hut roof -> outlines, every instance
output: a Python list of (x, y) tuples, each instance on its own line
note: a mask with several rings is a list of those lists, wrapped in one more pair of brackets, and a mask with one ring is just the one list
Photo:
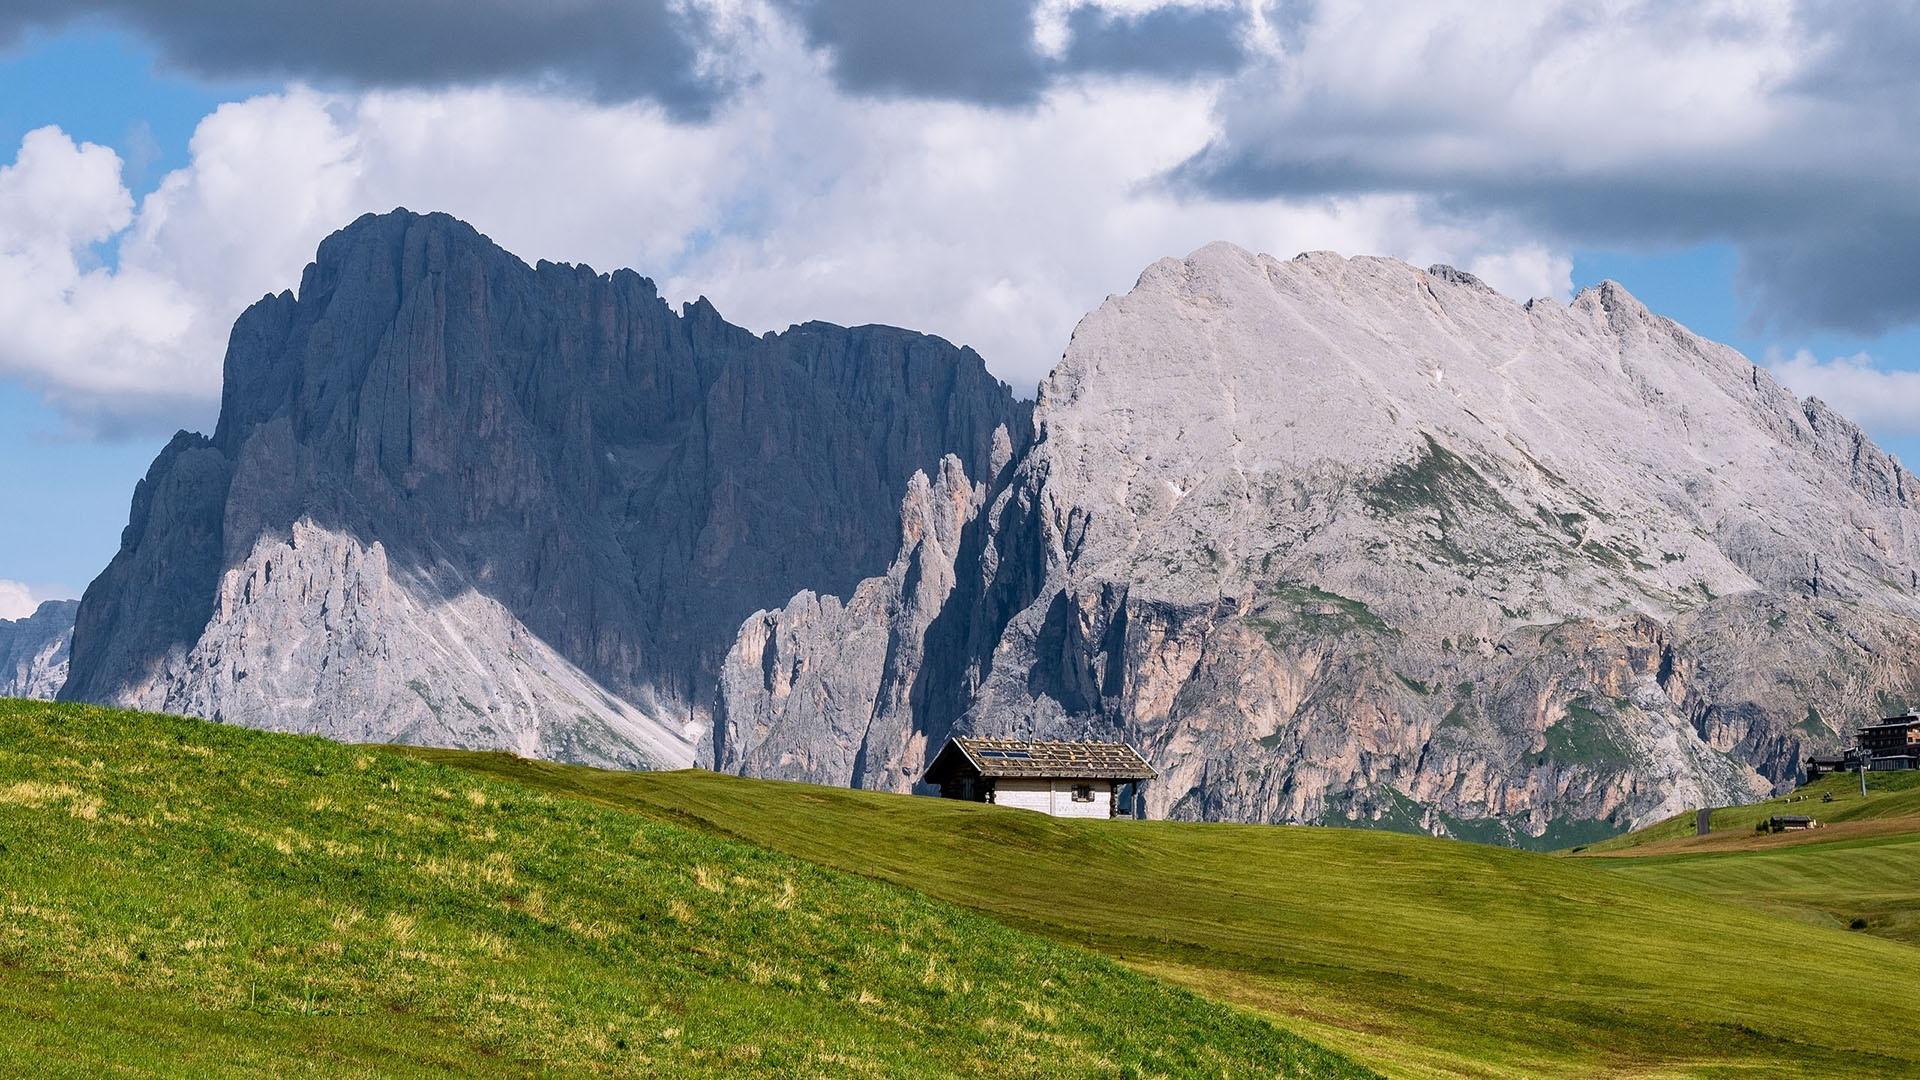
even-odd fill
[(957, 737), (950, 741), (948, 750), (957, 749), (983, 777), (1036, 777), (1074, 779), (1107, 779), (1128, 780), (1153, 778), (1158, 774), (1137, 751), (1127, 744), (1114, 742), (1050, 741)]

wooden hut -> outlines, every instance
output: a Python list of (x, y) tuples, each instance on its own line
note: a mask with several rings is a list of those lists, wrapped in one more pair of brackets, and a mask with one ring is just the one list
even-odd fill
[(923, 783), (938, 788), (940, 796), (1040, 811), (1061, 818), (1144, 817), (1144, 784), (1158, 774), (1131, 745), (1113, 742), (1049, 741), (957, 737), (949, 740), (923, 775)]

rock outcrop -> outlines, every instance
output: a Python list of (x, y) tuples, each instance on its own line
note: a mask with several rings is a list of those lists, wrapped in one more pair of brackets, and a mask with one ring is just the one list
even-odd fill
[(905, 542), (890, 569), (836, 599), (814, 592), (748, 619), (721, 672), (716, 764), (728, 769), (904, 791), (946, 734), (1125, 738), (1144, 750), (1163, 775), (1148, 791), (1154, 815), (1255, 821), (1362, 822), (1534, 845), (1572, 842), (1693, 806), (1750, 799), (1795, 782), (1804, 751), (1831, 747), (1860, 718), (1914, 701), (1920, 678), (1920, 522), (1913, 476), (1820, 401), (1799, 401), (1746, 359), (1651, 313), (1613, 282), (1584, 291), (1571, 304), (1511, 302), (1460, 271), (1317, 253), (1283, 262), (1220, 243), (1149, 267), (1133, 290), (1089, 314), (1039, 396), (1033, 446), (1007, 467), (949, 463), (904, 500)]
[(62, 600), (41, 602), (30, 616), (16, 620), (0, 619), (0, 698), (12, 697), (53, 700), (67, 679), (70, 651), (77, 601)]
[(844, 595), (887, 567), (898, 544), (897, 510), (912, 475), (952, 457), (980, 475), (1027, 444), (1030, 413), (971, 351), (904, 330), (811, 323), (760, 336), (725, 322), (704, 299), (675, 313), (641, 275), (517, 260), (460, 221), (403, 212), (366, 217), (324, 242), (297, 292), (264, 298), (241, 317), (231, 334), (220, 422), (212, 436), (177, 435), (138, 487), (120, 552), (81, 601), (66, 696), (348, 739), (507, 748), (523, 753), (620, 766), (688, 765), (708, 731), (718, 668), (743, 618), (803, 590)]

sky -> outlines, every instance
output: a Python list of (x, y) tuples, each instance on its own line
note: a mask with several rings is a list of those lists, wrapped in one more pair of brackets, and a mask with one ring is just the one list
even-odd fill
[(1920, 0), (1715, 0), (1683, 5), (1647, 0), (1318, 0), (569, 0), (530, 6), (495, 0), (304, 0), (0, 0), (0, 618), (22, 617), (41, 599), (76, 596), (115, 552), (135, 482), (173, 431), (213, 425), (227, 328), (251, 301), (294, 286), (320, 239), (364, 212), (404, 207), (459, 215), (522, 257), (638, 269), (676, 301), (708, 296), (727, 318), (760, 331), (811, 319), (909, 326), (976, 347), (998, 375), (1026, 395), (1059, 356), (1077, 319), (1157, 260), (1220, 238), (1283, 257), (1318, 248), (1465, 267), (1512, 297), (1555, 296), (1613, 277), (1657, 311), (1740, 349), (1800, 394), (1822, 396), (1908, 462), (1920, 460), (1920, 69)]

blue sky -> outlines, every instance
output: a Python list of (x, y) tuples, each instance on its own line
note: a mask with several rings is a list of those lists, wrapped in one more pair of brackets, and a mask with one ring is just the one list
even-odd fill
[[(0, 273), (10, 256), (46, 289), (0, 312), (0, 464), (0, 577), (42, 598), (76, 595), (115, 551), (134, 484), (173, 429), (211, 424), (225, 325), (262, 292), (290, 287), (317, 239), (367, 209), (449, 209), (524, 256), (635, 266), (677, 301), (707, 294), (733, 319), (762, 330), (806, 318), (900, 323), (977, 346), (998, 374), (1025, 391), (1057, 356), (1075, 319), (1155, 259), (1222, 238), (1281, 255), (1318, 247), (1457, 263), (1514, 295), (1554, 294), (1613, 277), (1658, 311), (1737, 348), (1853, 414), (1904, 460), (1920, 460), (1920, 426), (1904, 418), (1920, 397), (1920, 282), (1913, 281), (1912, 80), (1893, 41), (1914, 29), (1786, 0), (1756, 3), (1737, 27), (1646, 3), (1602, 26), (1571, 3), (1493, 11), (1461, 0), (1432, 18), (1384, 3), (1382, 29), (1275, 20), (1231, 4), (1183, 8), (1022, 0), (951, 9), (940, 20), (859, 4), (742, 0), (747, 20), (692, 22), (651, 1), (617, 4), (576, 31), (503, 6), (450, 30), (421, 6), (205, 7), (83, 0), (67, 15), (0, 17), (0, 164), (44, 179), (9, 207), (0, 189)], [(60, 138), (41, 140), (31, 170), (22, 140), (51, 124)], [(906, 63), (936, 48), (951, 64)]]
[(12, 149), (29, 130), (54, 123), (76, 139), (114, 146), (129, 165), (125, 178), (134, 191), (144, 193), (166, 171), (186, 164), (188, 142), (198, 121), (224, 100), (233, 100), (261, 88), (234, 83), (223, 85), (156, 72), (154, 52), (129, 33), (100, 26), (31, 31), (5, 55), (0, 74), (0, 143)]
[[(117, 550), (133, 488), (166, 438), (152, 431), (105, 439), (79, 431), (37, 391), (16, 377), (0, 379), (0, 508), (0, 578), (26, 583), (39, 598), (76, 596)], [(197, 122), (221, 103), (258, 89), (234, 83), (218, 84), (156, 72), (154, 54), (128, 34), (97, 26), (36, 33), (0, 57), (0, 147), (15, 148), (28, 131), (54, 123), (78, 139), (114, 147), (129, 167), (124, 176), (135, 195), (144, 195), (167, 172), (186, 164), (188, 144)]]
[[(1867, 336), (1833, 331), (1782, 333), (1755, 324), (1752, 302), (1741, 298), (1735, 253), (1724, 245), (1709, 245), (1677, 251), (1647, 254), (1612, 251), (1575, 251), (1573, 277), (1577, 283), (1588, 284), (1608, 279), (1619, 281), (1652, 310), (1678, 320), (1700, 335), (1732, 346), (1752, 359), (1765, 363), (1770, 354), (1792, 354), (1802, 349), (1820, 358), (1870, 354), (1882, 369), (1897, 371), (1920, 370), (1920, 327), (1911, 326)], [(1908, 463), (1920, 462), (1920, 436), (1904, 429), (1888, 428), (1872, 432), (1881, 446)]]

